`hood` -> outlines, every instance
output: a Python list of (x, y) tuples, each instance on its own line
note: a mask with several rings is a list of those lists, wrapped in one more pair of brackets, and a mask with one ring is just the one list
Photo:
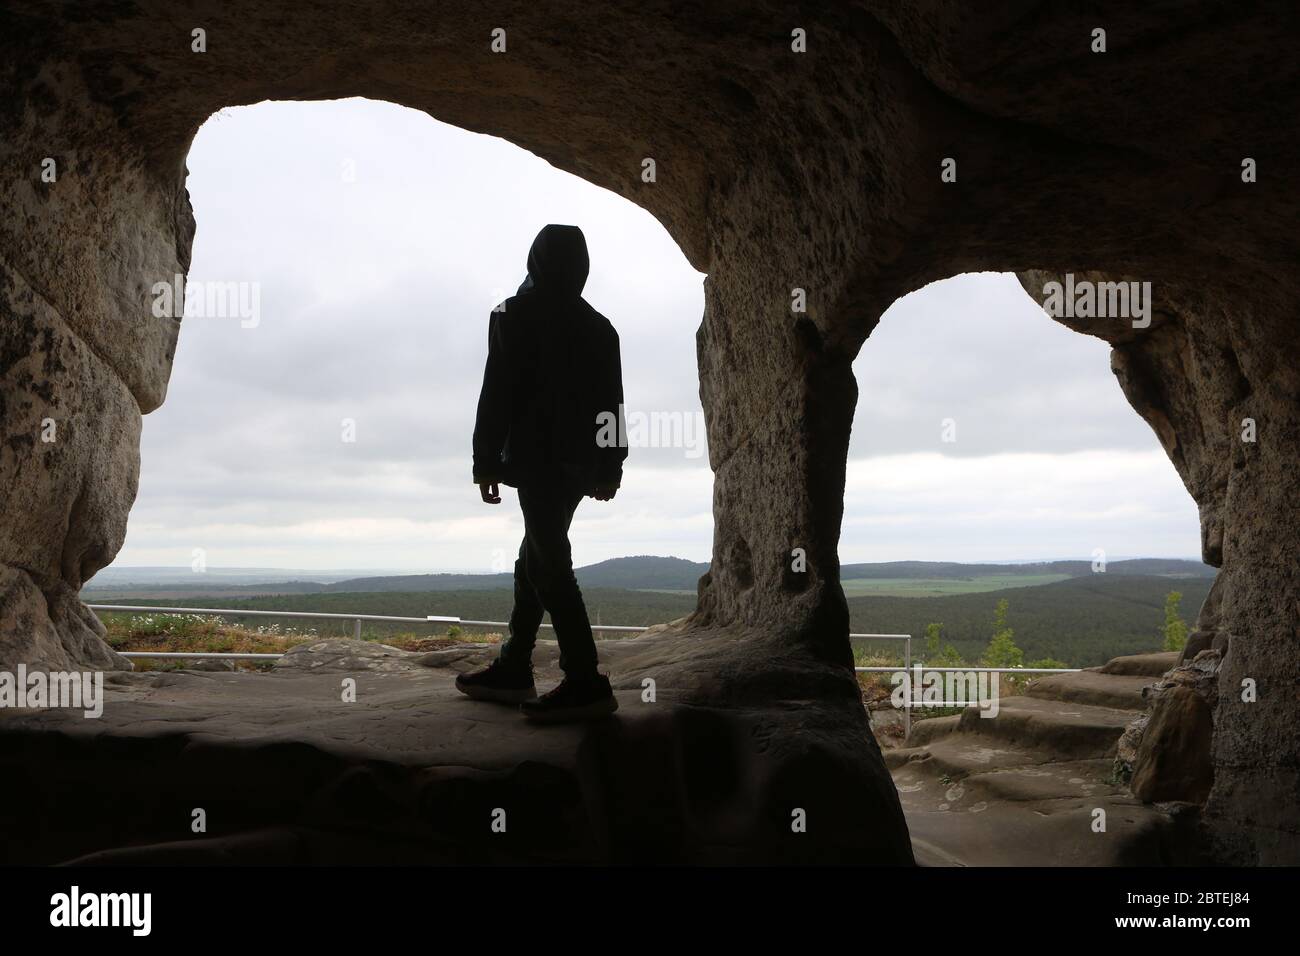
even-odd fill
[(539, 292), (575, 297), (581, 294), (589, 272), (589, 258), (584, 235), (578, 226), (547, 224), (537, 235), (529, 251), (527, 262), (528, 273), (517, 293)]

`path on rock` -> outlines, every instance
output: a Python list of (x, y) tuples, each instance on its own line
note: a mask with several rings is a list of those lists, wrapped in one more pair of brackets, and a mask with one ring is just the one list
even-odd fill
[[(1172, 824), (1169, 815), (1139, 802), (1113, 774), (1117, 745), (1126, 725), (1146, 709), (1142, 691), (1175, 664), (1176, 652), (1119, 657), (1100, 667), (1032, 680), (1024, 695), (1003, 699), (996, 717), (982, 717), (976, 707), (959, 714), (916, 721), (906, 747), (884, 752), (899, 791), (918, 863), (933, 865), (1155, 865), (1167, 862), (1164, 844)], [(1105, 831), (1099, 829), (1099, 810), (1104, 811)]]

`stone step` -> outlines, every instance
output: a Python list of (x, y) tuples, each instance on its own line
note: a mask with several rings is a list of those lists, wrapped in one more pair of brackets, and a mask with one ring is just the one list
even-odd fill
[[(954, 732), (923, 745), (886, 754), (910, 830), (918, 863), (935, 866), (1070, 865), (1159, 865), (1170, 859), (1171, 821), (1165, 814), (1143, 805), (1111, 778), (1112, 760), (1105, 758), (1063, 759), (1050, 752), (979, 733)], [(1100, 833), (1095, 829), (1098, 809), (1105, 812), (1106, 829)]]
[(1103, 673), (1100, 669), (1087, 669), (1080, 672), (1048, 675), (1034, 680), (1027, 686), (1026, 695), (1034, 698), (1047, 699), (1141, 712), (1146, 707), (1142, 694), (1143, 689), (1153, 683), (1155, 678), (1143, 675), (1124, 675)]
[(1124, 676), (1138, 676), (1161, 677), (1178, 662), (1179, 652), (1171, 651), (1117, 657), (1112, 659), (1100, 668), (1100, 673)]
[(885, 763), (897, 778), (897, 771), (917, 765), (925, 764), (926, 769), (954, 777), (983, 772), (996, 768), (1030, 765), (1050, 759), (1050, 755), (1014, 747), (1001, 740), (977, 734), (954, 734), (924, 744), (884, 752)]
[(932, 718), (914, 723), (910, 745), (930, 744), (951, 734), (973, 734), (1014, 744), (1021, 748), (1033, 749), (1060, 760), (1113, 757), (1119, 737), (1136, 713), (1131, 710), (1037, 698), (1019, 696), (1003, 699), (996, 717), (982, 717), (979, 708), (968, 708), (955, 717)]
[[(982, 717), (977, 707), (949, 716), (914, 719), (907, 746), (883, 752), (907, 819), (917, 860), (926, 865), (1097, 865), (1157, 865), (1176, 859), (1180, 838), (1172, 817), (1141, 803), (1111, 775), (1117, 743), (1126, 725), (1146, 708), (1141, 692), (1176, 663), (1176, 653), (1137, 655), (1110, 661), (1105, 667), (1039, 677), (1029, 684), (1024, 695), (1002, 698), (996, 717)], [(1094, 825), (1103, 810), (1107, 827), (1099, 832)]]
[[(1080, 797), (1029, 802), (962, 800), (948, 804), (948, 810), (926, 809), (903, 800), (903, 807), (918, 862), (933, 866), (1096, 866), (1100, 867), (1168, 865), (1177, 859), (1178, 847), (1189, 840), (1165, 814), (1127, 798)], [(1106, 810), (1106, 830), (1099, 833), (1095, 828), (1097, 808)]]
[(975, 749), (957, 737), (942, 741), (918, 753), (893, 772), (903, 803), (914, 808), (931, 809), (981, 809), (979, 804), (994, 801), (1034, 804), (1046, 801), (1129, 798), (1128, 792), (1111, 779), (1112, 761), (1105, 759), (1053, 762), (1036, 762), (1040, 754), (979, 746)]
[(924, 745), (956, 731), (960, 721), (960, 715), (951, 715), (917, 720), (914, 714), (910, 734), (904, 743), (904, 747), (915, 747)]

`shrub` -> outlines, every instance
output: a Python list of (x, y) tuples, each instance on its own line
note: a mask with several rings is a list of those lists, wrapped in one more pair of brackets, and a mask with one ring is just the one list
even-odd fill
[(1163, 627), (1163, 649), (1167, 651), (1180, 651), (1185, 647), (1187, 638), (1187, 626), (1180, 616), (1179, 607), (1182, 596), (1180, 591), (1170, 591), (1166, 597), (1165, 610), (1165, 623)]

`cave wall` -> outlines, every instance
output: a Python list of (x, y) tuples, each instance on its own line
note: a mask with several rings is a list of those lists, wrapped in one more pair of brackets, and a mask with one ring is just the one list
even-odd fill
[[(1222, 566), (1215, 613), (1199, 622), (1226, 642), (1212, 748), (1217, 777), (1206, 811), (1228, 856), (1245, 861), (1297, 860), (1296, 527), (1296, 162), (1297, 65), (1278, 23), (1285, 6), (1096, 3), (1086, 14), (1012, 1), (996, 8), (948, 2), (838, 4), (816, 9), (764, 2), (685, 9), (659, 0), (612, 8), (567, 3), (299, 2), (129, 2), (89, 5), (13, 0), (0, 18), (0, 496), (0, 664), (128, 666), (105, 648), (75, 592), (119, 550), (137, 484), (140, 418), (163, 402), (180, 323), (152, 315), (149, 288), (186, 270), (195, 226), (185, 190), (185, 156), (197, 127), (218, 108), (262, 100), (367, 96), (421, 109), (448, 123), (501, 136), (650, 210), (708, 279), (697, 350), (714, 477), (714, 558), (692, 625), (701, 633), (764, 634), (768, 647), (834, 664), (848, 663), (847, 616), (836, 561), (848, 436), (858, 389), (849, 364), (888, 305), (923, 284), (968, 270), (1017, 270), (1030, 290), (1043, 273), (1095, 271), (1153, 281), (1162, 320), (1144, 335), (1112, 334), (1119, 383), (1161, 439), (1201, 510), (1206, 559)], [(1251, 412), (1261, 425), (1258, 444), (1233, 442), (1234, 421)], [(1242, 676), (1258, 681), (1258, 703), (1231, 703)], [(1242, 157), (1258, 159), (1259, 182), (1241, 182)], [(40, 181), (43, 158), (58, 161), (57, 183)], [(957, 159), (957, 182), (940, 181), (943, 158)], [(808, 571), (790, 573), (792, 549), (805, 549)], [(1090, 51), (1094, 27), (1107, 30), (1107, 52)], [(492, 53), (490, 32), (506, 29), (507, 52)], [(192, 52), (192, 29), (206, 30), (207, 52)], [(807, 53), (790, 49), (793, 29), (806, 30)], [(657, 182), (640, 179), (645, 157), (656, 160)], [(791, 311), (793, 289), (806, 293), (807, 312)], [(44, 420), (57, 422), (57, 440), (40, 440)]]
[[(1202, 695), (1214, 714), (1212, 735), (1195, 737), (1208, 748), (1214, 781), (1206, 806), (1208, 820), (1234, 820), (1210, 834), (1221, 856), (1276, 864), (1295, 862), (1300, 780), (1294, 761), (1300, 750), (1300, 727), (1296, 722), (1294, 688), (1300, 685), (1300, 658), (1297, 654), (1297, 554), (1288, 529), (1300, 496), (1297, 451), (1300, 444), (1300, 348), (1294, 305), (1282, 302), (1258, 303), (1213, 289), (1166, 286), (1156, 294), (1150, 328), (1134, 329), (1128, 320), (1061, 319), (1066, 326), (1110, 341), (1112, 370), (1131, 405), (1148, 422), (1199, 508), (1203, 561), (1220, 569), (1196, 620), (1183, 661), (1217, 676), (1217, 684)], [(1135, 768), (1144, 790), (1165, 794), (1160, 799), (1191, 799), (1178, 785), (1200, 788), (1185, 772), (1188, 761), (1160, 764), (1168, 782), (1152, 779), (1155, 766)], [(1033, 270), (1019, 274), (1026, 292), (1042, 301), (1045, 282), (1063, 280), (1060, 275)], [(1097, 281), (1134, 278), (1081, 272), (1074, 279)]]

